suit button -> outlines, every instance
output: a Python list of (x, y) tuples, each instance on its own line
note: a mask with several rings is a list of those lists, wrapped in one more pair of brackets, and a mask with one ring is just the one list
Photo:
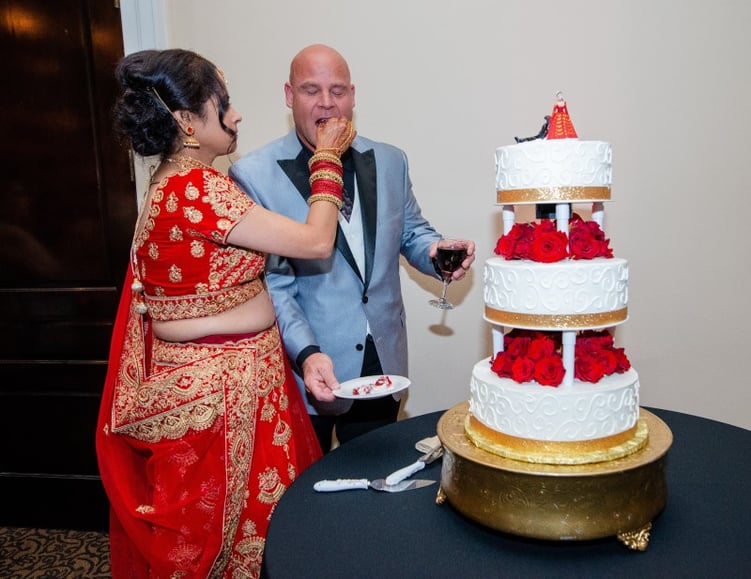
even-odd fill
[(362, 298), (362, 303), (368, 303), (368, 299), (369, 299), (367, 295), (364, 295)]
[(356, 346), (356, 350), (358, 351), (362, 351), (364, 348), (363, 344), (357, 344)]

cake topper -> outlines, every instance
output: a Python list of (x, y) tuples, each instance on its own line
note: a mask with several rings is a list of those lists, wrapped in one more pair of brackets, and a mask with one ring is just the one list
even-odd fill
[(552, 115), (546, 115), (544, 118), (545, 121), (540, 130), (536, 135), (528, 137), (514, 137), (516, 143), (526, 142), (541, 139), (551, 139), (578, 138), (577, 134), (572, 123), (562, 91), (556, 91), (556, 102), (553, 108)]
[(550, 115), (547, 115), (544, 117), (545, 121), (537, 135), (529, 137), (514, 137), (517, 144), (518, 143), (524, 142), (541, 139), (545, 138), (547, 134), (549, 129)]
[(548, 139), (578, 138), (568, 111), (566, 102), (561, 91), (556, 92), (556, 100), (550, 120), (550, 124), (547, 136)]

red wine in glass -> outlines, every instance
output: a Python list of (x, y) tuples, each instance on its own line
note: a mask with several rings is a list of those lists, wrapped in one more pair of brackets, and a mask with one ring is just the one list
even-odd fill
[(429, 301), (430, 304), (441, 309), (453, 309), (454, 306), (446, 299), (446, 293), (448, 285), (452, 280), (453, 272), (460, 268), (467, 255), (467, 244), (464, 240), (443, 239), (439, 241), (436, 255), (433, 259), (433, 264), (436, 271), (442, 277), (443, 281), (442, 296), (438, 299), (433, 299)]

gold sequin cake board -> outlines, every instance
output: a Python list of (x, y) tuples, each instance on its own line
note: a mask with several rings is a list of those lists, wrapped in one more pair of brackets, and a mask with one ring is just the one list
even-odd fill
[(655, 415), (641, 408), (640, 417), (646, 421), (649, 431), (649, 440), (644, 448), (633, 454), (617, 460), (583, 465), (557, 465), (535, 464), (504, 458), (480, 449), (467, 438), (464, 428), (469, 406), (466, 401), (450, 409), (439, 418), (437, 433), (444, 447), (441, 481), (437, 503), (446, 501), (467, 517), (485, 526), (519, 536), (551, 540), (584, 540), (615, 536), (631, 549), (646, 550), (652, 521), (665, 507), (667, 496), (665, 466), (668, 450), (672, 443), (672, 433), (666, 424)]

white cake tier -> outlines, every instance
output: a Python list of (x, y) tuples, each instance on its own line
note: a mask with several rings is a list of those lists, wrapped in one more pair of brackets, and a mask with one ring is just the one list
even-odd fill
[(565, 260), (553, 263), (540, 263), (527, 260), (509, 260), (499, 257), (492, 257), (485, 262), (484, 281), (485, 321), (509, 327), (546, 330), (572, 330), (597, 329), (617, 325), (627, 320), (628, 284), (628, 261), (621, 258), (597, 258), (590, 260)]
[(576, 442), (594, 440), (623, 433), (636, 425), (639, 415), (639, 387), (638, 376), (633, 368), (622, 374), (614, 374), (605, 377), (596, 384), (574, 381), (573, 385), (556, 387), (542, 386), (534, 382), (520, 384), (510, 379), (500, 378), (491, 369), (489, 357), (477, 363), (473, 369), (470, 391), (470, 414), (493, 431), (518, 438), (552, 442)]
[(564, 202), (589, 202), (609, 200), (612, 175), (612, 152), (610, 143), (598, 141), (583, 141), (576, 139), (556, 139), (552, 140), (537, 140), (496, 148), (496, 176), (497, 202), (503, 204), (547, 203)]

